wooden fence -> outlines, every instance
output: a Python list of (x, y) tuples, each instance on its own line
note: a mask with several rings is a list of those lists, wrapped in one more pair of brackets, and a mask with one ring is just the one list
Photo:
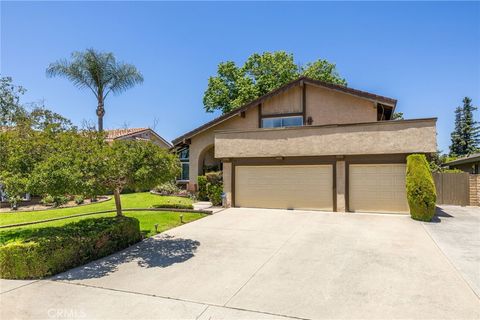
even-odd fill
[(433, 176), (436, 188), (437, 196), (437, 204), (461, 205), (462, 206), (470, 205), (470, 178), (468, 173), (433, 173)]

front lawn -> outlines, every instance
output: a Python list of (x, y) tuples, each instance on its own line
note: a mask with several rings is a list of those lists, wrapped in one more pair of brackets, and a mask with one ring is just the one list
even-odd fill
[[(28, 211), (0, 213), (0, 226), (18, 223), (36, 221), (78, 214), (102, 211), (115, 209), (115, 204), (112, 198), (110, 200), (99, 203), (92, 204), (68, 208), (62, 208), (39, 211)], [(154, 205), (159, 204), (192, 204), (192, 200), (188, 198), (169, 196), (164, 196), (154, 195), (147, 192), (142, 193), (134, 193), (121, 195), (123, 208), (150, 208)]]
[[(167, 210), (163, 211), (124, 211), (124, 216), (129, 217), (117, 219), (115, 212), (69, 218), (23, 226), (0, 229), (0, 272), (4, 278), (15, 279), (34, 279), (54, 274), (85, 263), (120, 250), (138, 241), (143, 237), (149, 237), (155, 234), (204, 217), (207, 214), (196, 212), (173, 212)], [(64, 208), (40, 211), (5, 213), (0, 214), (0, 223), (4, 225), (8, 224), (46, 219), (54, 217), (62, 217), (77, 214), (114, 209), (114, 202), (111, 200), (106, 202), (74, 208)], [(122, 195), (123, 208), (148, 208), (160, 204), (192, 204), (191, 200), (187, 198), (158, 196), (147, 193), (139, 193)]]
[[(206, 216), (206, 214), (193, 212), (180, 212), (158, 211), (132, 211), (130, 212), (124, 212), (124, 215), (128, 217), (133, 217), (139, 220), (140, 224), (140, 229), (146, 238), (155, 234), (155, 229), (154, 225), (158, 223), (158, 233), (175, 227), (181, 225), (180, 218), (182, 214), (184, 223), (190, 222)], [(102, 214), (72, 218), (42, 223), (19, 227), (0, 229), (0, 245), (17, 240), (22, 240), (29, 236), (33, 231), (44, 228), (51, 227), (59, 227), (74, 222), (82, 220), (95, 218), (114, 217), (116, 213), (105, 213), (107, 214)]]

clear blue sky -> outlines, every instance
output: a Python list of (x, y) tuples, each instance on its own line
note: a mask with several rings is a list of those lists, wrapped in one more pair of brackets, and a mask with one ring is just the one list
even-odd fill
[(100, 50), (114, 52), (119, 59), (136, 65), (144, 75), (144, 84), (106, 101), (105, 127), (110, 128), (120, 127), (125, 123), (132, 127), (150, 126), (158, 118), (157, 133), (170, 140), (214, 117), (203, 110), (202, 99), (208, 77), (215, 74), (218, 62), (231, 59), (241, 64), (252, 52), (283, 50), (293, 53), (298, 62), (304, 63), (320, 58), (334, 62), (351, 87), (398, 99), (398, 111), (404, 112), (406, 118), (438, 117), (438, 142), (441, 149), (447, 152), (453, 123), (453, 111), (465, 96), (470, 96), (476, 105), (480, 105), (480, 6), (479, 2), (461, 3), (413, 3), (371, 3), (242, 3), (78, 2), (18, 3), (1, 1), (1, 75), (11, 75), (15, 81), (28, 89), (24, 102), (44, 99), (48, 107), (72, 119), (79, 125), (83, 119), (95, 121), (96, 100), (90, 92), (77, 89), (65, 79), (47, 79), (44, 71), (50, 62), (68, 57), (72, 51), (93, 47)]

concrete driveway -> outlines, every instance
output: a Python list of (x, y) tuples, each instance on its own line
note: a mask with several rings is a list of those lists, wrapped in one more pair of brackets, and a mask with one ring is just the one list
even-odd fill
[(434, 240), (433, 230), (442, 225), (443, 220), (432, 227), (402, 215), (354, 214), (254, 209), (229, 209), (214, 215), (169, 231), (165, 234), (149, 239), (122, 252), (47, 280), (37, 281), (2, 281), (0, 300), (1, 319), (25, 318), (80, 319), (106, 318), (115, 319), (289, 319), (361, 318), (480, 319), (480, 300), (457, 267)]

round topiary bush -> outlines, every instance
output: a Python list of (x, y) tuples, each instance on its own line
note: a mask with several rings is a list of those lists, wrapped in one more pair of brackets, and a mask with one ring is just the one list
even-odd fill
[(431, 221), (435, 213), (436, 195), (435, 185), (433, 179), (426, 157), (422, 154), (412, 154), (407, 157), (406, 187), (408, 203), (409, 204), (411, 217), (416, 220), (427, 221)]

